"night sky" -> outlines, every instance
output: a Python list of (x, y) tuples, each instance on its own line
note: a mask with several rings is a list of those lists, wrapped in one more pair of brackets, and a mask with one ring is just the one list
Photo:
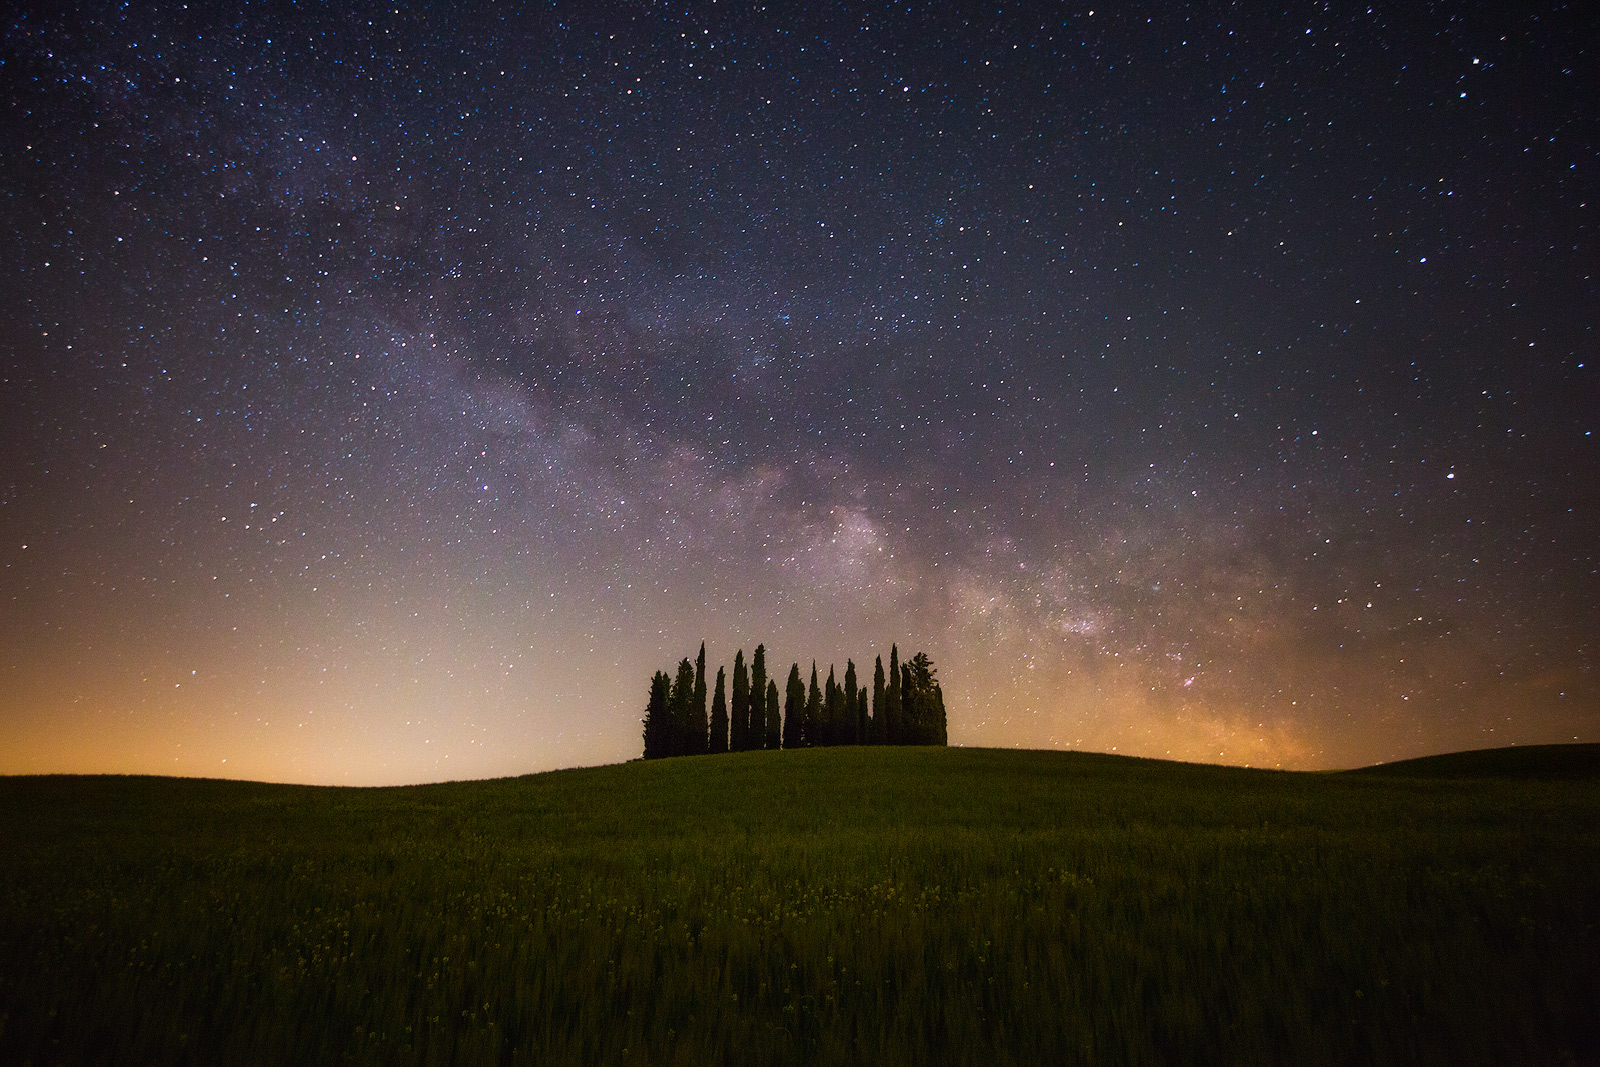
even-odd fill
[(776, 671), (927, 650), (944, 681), (951, 744), (1081, 749), (1270, 767), (1325, 768), (1497, 744), (1600, 740), (1600, 210), (1600, 18), (1589, 5), (1208, 6), (601, 4), (378, 6), (20, 4), (4, 16), (0, 65), (0, 773), (115, 771), (360, 784), (497, 776), (637, 757), (649, 677), (706, 644), (713, 667), (764, 641)]

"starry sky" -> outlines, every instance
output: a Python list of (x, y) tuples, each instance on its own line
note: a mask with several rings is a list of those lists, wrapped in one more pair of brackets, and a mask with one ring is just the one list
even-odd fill
[(1064, 5), (653, 3), (104, 5), (8, 4), (0, 55), (0, 773), (135, 772), (357, 784), (488, 777), (637, 757), (649, 677), (705, 643), (713, 666), (763, 641), (776, 668), (927, 650), (945, 686), (951, 744), (1083, 749), (1267, 767), (1328, 768), (1497, 744), (1600, 740), (1600, 351), (1599, 17), (1588, 5)]

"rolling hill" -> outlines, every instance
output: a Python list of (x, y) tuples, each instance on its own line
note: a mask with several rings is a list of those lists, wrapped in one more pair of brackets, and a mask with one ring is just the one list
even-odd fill
[(1436, 758), (1353, 773), (1270, 772), (1073, 753), (951, 749), (847, 748), (690, 757), (487, 781), (384, 789), (323, 788), (160, 778), (0, 778), (0, 1063), (752, 1063), (995, 1064), (1596, 1062), (1600, 1040), (1600, 788), (1583, 747)]

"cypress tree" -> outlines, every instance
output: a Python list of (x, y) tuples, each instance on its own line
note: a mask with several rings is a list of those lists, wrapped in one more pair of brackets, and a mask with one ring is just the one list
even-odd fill
[(868, 716), (868, 692), (865, 686), (861, 686), (858, 692), (857, 705), (857, 714), (858, 744), (871, 744), (870, 729), (871, 725)]
[(823, 729), (822, 716), (822, 698), (818, 682), (816, 662), (813, 662), (804, 720), (805, 735), (802, 742), (807, 746), (818, 746), (826, 743), (822, 736)]
[(786, 749), (802, 748), (804, 733), (804, 720), (806, 697), (805, 687), (801, 679), (798, 663), (794, 663), (787, 681), (782, 734), (782, 746)]
[(674, 738), (669, 748), (672, 755), (687, 755), (705, 752), (706, 745), (705, 734), (696, 735), (693, 708), (694, 682), (694, 667), (689, 659), (685, 658), (679, 664), (676, 678), (672, 687), (670, 701), (671, 712), (669, 717), (674, 727)]
[(881, 654), (876, 659), (873, 687), (872, 708), (872, 741), (877, 744), (887, 744), (886, 727), (887, 714), (884, 669)]
[(837, 701), (835, 694), (836, 684), (834, 680), (832, 664), (830, 667), (830, 673), (822, 688), (821, 723), (819, 730), (823, 745), (831, 746), (836, 743), (834, 718), (833, 714)]
[(710, 716), (710, 732), (709, 751), (713, 753), (724, 753), (728, 751), (729, 741), (728, 732), (729, 724), (725, 686), (725, 670), (719, 666)]
[(827, 744), (836, 745), (842, 742), (842, 725), (843, 719), (842, 692), (835, 679), (834, 667), (830, 663), (830, 671), (824, 692)]
[(910, 664), (901, 664), (901, 744), (914, 745), (923, 743), (917, 733), (917, 690), (910, 688)]
[[(705, 644), (703, 640), (695, 664), (695, 682), (692, 703), (692, 712), (696, 723), (699, 736), (708, 738), (707, 693)], [(709, 751), (709, 738), (707, 744), (701, 751)]]
[(730, 714), (730, 751), (743, 751), (749, 748), (749, 716), (750, 695), (749, 680), (742, 649), (736, 655), (732, 685), (732, 696)]
[(764, 644), (758, 644), (752, 659), (750, 685), (749, 725), (746, 748), (759, 749), (764, 748), (766, 731), (765, 724), (765, 701), (767, 680), (766, 676)]
[(778, 749), (780, 745), (780, 735), (781, 727), (779, 713), (779, 695), (775, 680), (769, 680), (767, 685), (764, 748), (769, 749)]
[(664, 672), (657, 670), (652, 677), (649, 699), (643, 725), (644, 759), (660, 758), (666, 755), (667, 713), (670, 680)]
[(886, 744), (903, 744), (902, 732), (901, 679), (901, 673), (898, 658), (897, 645), (892, 645), (886, 692)]
[(658, 754), (663, 757), (672, 756), (676, 733), (672, 716), (673, 712), (671, 698), (672, 674), (666, 671), (660, 671), (660, 731), (659, 735), (660, 745)]
[(914, 709), (914, 716), (907, 715), (914, 726), (915, 743), (925, 745), (947, 745), (947, 733), (941, 688), (936, 677), (936, 671), (931, 660), (925, 653), (920, 652), (905, 666), (906, 688), (910, 696), (907, 703), (908, 708)]
[(859, 744), (863, 741), (859, 725), (859, 717), (856, 669), (853, 660), (847, 658), (847, 665), (844, 677), (843, 704), (843, 743)]
[(821, 701), (818, 708), (817, 714), (812, 721), (817, 746), (824, 747), (832, 745), (831, 721), (829, 715), (831, 687), (825, 680), (821, 687)]
[(901, 735), (909, 745), (928, 745), (928, 736), (922, 700), (922, 689), (917, 689), (917, 675), (908, 661), (901, 665)]
[(669, 757), (681, 755), (684, 735), (683, 711), (684, 695), (674, 685), (675, 674), (668, 672), (666, 709), (663, 754)]

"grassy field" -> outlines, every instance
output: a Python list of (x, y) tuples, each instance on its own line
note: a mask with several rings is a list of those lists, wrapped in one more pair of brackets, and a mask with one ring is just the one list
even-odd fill
[(1549, 1064), (1600, 1063), (1600, 745), (1498, 757), (1481, 754), (1339, 775), (1266, 772), (1078, 754), (947, 749), (850, 748), (695, 757), (484, 782), (386, 789), (317, 788), (154, 778), (0, 778), (0, 1063), (911, 1064)]

